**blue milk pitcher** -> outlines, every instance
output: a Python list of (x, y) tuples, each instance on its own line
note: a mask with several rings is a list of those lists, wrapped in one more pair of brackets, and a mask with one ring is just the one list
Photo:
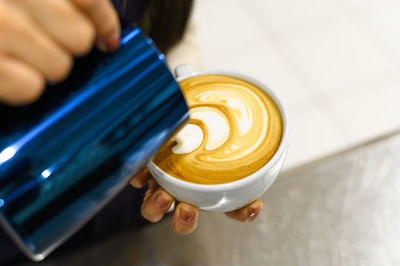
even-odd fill
[(80, 228), (91, 218), (127, 184), (135, 172), (144, 167), (161, 145), (189, 116), (188, 108), (178, 85), (165, 64), (164, 57), (147, 37), (137, 28), (125, 28), (122, 34), (120, 49), (113, 54), (104, 54), (95, 50), (85, 57), (76, 60), (74, 68), (69, 78), (61, 84), (48, 86), (40, 99), (35, 103), (21, 107), (13, 107), (0, 104), (0, 222), (2, 227), (25, 254), (35, 261), (41, 260)]

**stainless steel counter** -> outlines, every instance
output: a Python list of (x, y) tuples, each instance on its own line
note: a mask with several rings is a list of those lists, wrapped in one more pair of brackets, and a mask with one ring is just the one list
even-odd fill
[(400, 265), (400, 134), (395, 134), (283, 173), (263, 196), (264, 209), (257, 221), (244, 224), (230, 220), (222, 214), (201, 213), (198, 230), (190, 236), (177, 236), (170, 228), (170, 216), (159, 223), (137, 230), (123, 233), (100, 243), (63, 255), (49, 258), (43, 265), (237, 265), (369, 265), (373, 266)]

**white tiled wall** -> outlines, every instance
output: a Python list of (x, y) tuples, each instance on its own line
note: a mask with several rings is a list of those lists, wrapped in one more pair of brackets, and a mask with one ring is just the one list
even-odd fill
[(267, 84), (280, 95), (288, 110), (291, 122), (290, 153), (285, 167), (289, 168), (321, 157), (396, 129), (400, 127), (400, 1), (393, 0), (202, 0), (197, 0), (191, 24), (185, 39), (168, 57), (171, 67), (184, 63), (193, 63), (197, 68), (210, 69), (225, 69), (239, 71), (253, 76)]

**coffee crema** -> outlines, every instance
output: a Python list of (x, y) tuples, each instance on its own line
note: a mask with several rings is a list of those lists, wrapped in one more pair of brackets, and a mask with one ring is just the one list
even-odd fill
[(188, 78), (179, 83), (190, 110), (190, 120), (164, 144), (154, 158), (153, 161), (161, 170), (174, 177), (188, 182), (202, 184), (221, 184), (235, 181), (250, 175), (258, 170), (268, 162), (277, 150), (282, 136), (282, 120), (278, 109), (274, 102), (265, 92), (254, 85), (241, 79), (223, 75), (204, 75)]

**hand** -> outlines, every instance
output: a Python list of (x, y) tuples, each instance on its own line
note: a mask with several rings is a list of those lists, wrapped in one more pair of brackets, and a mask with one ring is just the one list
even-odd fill
[(15, 105), (29, 103), (38, 98), (43, 91), (46, 81), (55, 82), (61, 81), (67, 77), (73, 64), (73, 56), (79, 56), (88, 52), (92, 47), (95, 41), (100, 50), (113, 50), (118, 48), (119, 44), (120, 25), (117, 14), (109, 0), (0, 0), (0, 101)]
[[(174, 198), (158, 185), (147, 169), (146, 169), (139, 172), (131, 181), (131, 185), (136, 188), (142, 188), (148, 183), (149, 187), (144, 198), (141, 210), (143, 217), (152, 223), (160, 221), (171, 206), (175, 200)], [(190, 234), (196, 229), (198, 220), (198, 208), (188, 203), (183, 202), (179, 202), (175, 207), (171, 225), (174, 231), (180, 234)], [(240, 209), (231, 212), (225, 213), (228, 217), (242, 222), (253, 221), (261, 211), (263, 205), (261, 201), (255, 199), (255, 201)]]

